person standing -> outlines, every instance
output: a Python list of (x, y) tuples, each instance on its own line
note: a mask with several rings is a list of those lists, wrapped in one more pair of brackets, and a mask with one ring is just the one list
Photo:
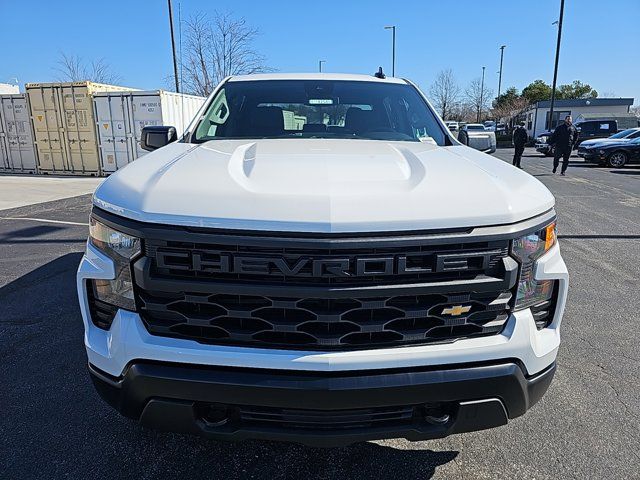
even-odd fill
[(525, 145), (528, 140), (528, 134), (525, 128), (525, 122), (520, 122), (514, 131), (512, 139), (515, 149), (513, 160), (513, 165), (521, 169), (521, 158), (524, 151)]
[(578, 138), (578, 132), (572, 123), (572, 117), (568, 114), (562, 124), (556, 127), (556, 128), (550, 137), (548, 143), (555, 146), (554, 162), (553, 167), (553, 173), (556, 173), (559, 163), (560, 156), (563, 158), (561, 173), (564, 176), (568, 166), (572, 150)]

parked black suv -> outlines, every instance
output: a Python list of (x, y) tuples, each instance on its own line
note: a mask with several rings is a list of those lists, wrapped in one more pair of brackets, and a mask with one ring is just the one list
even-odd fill
[[(579, 133), (578, 139), (573, 148), (577, 148), (583, 141), (593, 139), (602, 138), (606, 138), (618, 132), (618, 123), (614, 120), (590, 120), (574, 124)], [(554, 156), (554, 146), (547, 143), (548, 139), (553, 132), (547, 130), (537, 137), (535, 147), (537, 151), (547, 156)]]

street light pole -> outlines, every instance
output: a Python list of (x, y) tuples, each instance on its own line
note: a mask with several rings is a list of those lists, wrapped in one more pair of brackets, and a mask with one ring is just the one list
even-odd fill
[(556, 52), (555, 60), (553, 81), (552, 88), (552, 93), (550, 106), (549, 121), (549, 130), (553, 129), (553, 118), (555, 98), (557, 75), (561, 42), (562, 26), (563, 22), (564, 6), (565, 1), (561, 0), (560, 9), (560, 14), (558, 24), (558, 30)]
[(481, 117), (482, 109), (484, 98), (484, 86), (485, 70), (486, 66), (483, 66), (482, 69), (481, 93), (480, 97), (480, 101), (478, 106), (477, 117), (477, 121), (479, 124)]
[(175, 44), (173, 22), (172, 9), (171, 0), (168, 0), (169, 20), (170, 23), (171, 41), (173, 57), (173, 64), (175, 84), (175, 89), (176, 93), (179, 93), (179, 84), (177, 63), (176, 54), (176, 49)]
[(506, 48), (506, 45), (502, 45), (500, 48), (501, 52), (500, 60), (499, 79), (498, 91), (497, 98), (501, 97), (500, 96), (501, 90), (502, 68), (503, 70), (503, 60), (504, 48)]
[(324, 60), (319, 60), (318, 64), (319, 68), (319, 72), (322, 72), (322, 64), (327, 62)]
[(396, 38), (396, 27), (397, 26), (394, 25), (390, 26), (386, 26), (383, 28), (387, 29), (391, 29), (392, 31), (392, 77), (395, 77), (395, 60)]

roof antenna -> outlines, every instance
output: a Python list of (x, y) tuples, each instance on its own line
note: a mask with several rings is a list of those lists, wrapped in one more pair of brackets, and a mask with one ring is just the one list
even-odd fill
[(385, 79), (386, 77), (386, 76), (383, 72), (383, 70), (381, 66), (380, 66), (378, 71), (374, 74), (375, 77), (381, 79)]

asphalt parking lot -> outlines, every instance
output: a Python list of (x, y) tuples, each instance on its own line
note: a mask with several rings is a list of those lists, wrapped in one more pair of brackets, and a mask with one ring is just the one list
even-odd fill
[[(296, 445), (264, 442), (220, 443), (193, 437), (146, 430), (116, 413), (100, 401), (90, 382), (82, 340), (82, 326), (75, 288), (75, 272), (84, 246), (90, 202), (89, 195), (0, 211), (0, 406), (0, 478), (129, 478), (138, 480), (156, 478), (432, 478), (640, 478), (640, 177), (640, 166), (623, 169), (595, 168), (573, 157), (567, 177), (551, 174), (551, 161), (528, 149), (523, 158), (523, 168), (547, 185), (556, 197), (562, 252), (572, 277), (556, 377), (545, 397), (525, 415), (500, 428), (414, 444), (403, 440), (370, 442), (339, 449), (314, 449)], [(499, 158), (510, 159), (512, 149), (497, 151)]]

